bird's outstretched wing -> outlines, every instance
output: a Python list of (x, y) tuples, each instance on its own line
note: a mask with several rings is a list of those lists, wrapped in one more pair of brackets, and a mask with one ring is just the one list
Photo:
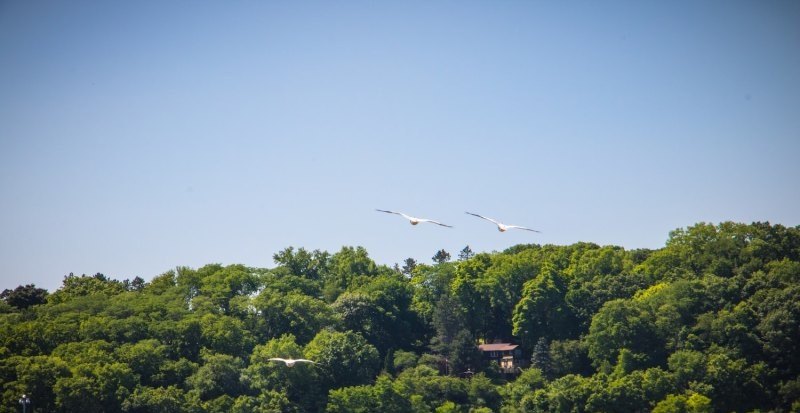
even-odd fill
[(486, 217), (481, 215), (469, 212), (464, 212), (467, 214), (475, 216), (491, 222), (497, 225), (502, 225), (501, 223), (491, 218)]
[(401, 212), (398, 212), (386, 210), (376, 209), (376, 211), (382, 212), (399, 215), (411, 221), (416, 219), (418, 218), (412, 217)]
[(446, 227), (452, 228), (452, 226), (445, 224), (439, 222), (434, 220), (423, 218), (413, 217), (401, 212), (398, 212), (386, 210), (376, 209), (376, 211), (394, 214), (399, 215), (405, 218), (413, 223), (420, 222), (427, 222)]
[(433, 220), (427, 219), (418, 219), (423, 222), (427, 222), (442, 226), (444, 227), (453, 228), (453, 226), (444, 224)]
[(270, 358), (267, 360), (272, 361), (277, 361), (286, 363), (287, 361), (286, 359), (280, 358)]
[(317, 363), (311, 360), (305, 359), (296, 359), (295, 362), (305, 362), (313, 364), (317, 364)]
[(533, 232), (541, 233), (541, 231), (536, 230), (520, 226), (512, 225), (507, 225), (506, 227), (510, 229), (518, 229), (525, 230)]

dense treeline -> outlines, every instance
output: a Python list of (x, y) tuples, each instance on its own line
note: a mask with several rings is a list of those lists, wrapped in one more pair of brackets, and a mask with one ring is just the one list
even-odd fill
[[(276, 269), (211, 264), (198, 269), (181, 267), (149, 280), (119, 281), (102, 276), (66, 276), (62, 287), (51, 294), (30, 284), (2, 292), (0, 304), (0, 413), (20, 411), (19, 396), (29, 394), (35, 412), (509, 412), (699, 412), (800, 411), (800, 227), (787, 228), (777, 224), (700, 224), (672, 232), (664, 249), (634, 250), (584, 243), (565, 246), (519, 245), (500, 253), (473, 253), (467, 246), (453, 262), (445, 251), (436, 252), (431, 265), (408, 260), (392, 268), (375, 264), (363, 248), (346, 247), (335, 253), (288, 248), (275, 255)], [(496, 364), (485, 362), (475, 344), (496, 339), (520, 343), (531, 366), (514, 375), (503, 375)], [(320, 364), (288, 367), (268, 361), (270, 357), (306, 357)]]

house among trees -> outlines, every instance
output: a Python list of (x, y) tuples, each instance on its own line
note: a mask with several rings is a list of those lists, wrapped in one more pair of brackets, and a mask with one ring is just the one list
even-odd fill
[(478, 347), (487, 361), (498, 363), (501, 369), (504, 373), (514, 373), (518, 367), (523, 367), (524, 360), (522, 358), (522, 352), (518, 345), (509, 343), (492, 343), (490, 344), (480, 344)]

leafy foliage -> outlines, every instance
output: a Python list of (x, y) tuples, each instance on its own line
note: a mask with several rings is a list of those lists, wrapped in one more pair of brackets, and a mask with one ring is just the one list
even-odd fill
[(32, 306), (45, 303), (48, 294), (46, 290), (38, 288), (36, 288), (34, 284), (30, 284), (23, 286), (19, 286), (13, 290), (6, 289), (0, 293), (0, 299), (9, 305), (21, 309), (25, 309)]
[[(444, 250), (437, 251), (432, 266), (409, 259), (397, 270), (374, 263), (363, 247), (344, 247), (336, 253), (287, 248), (273, 256), (277, 266), (271, 269), (212, 264), (196, 269), (180, 267), (150, 279), (115, 280), (101, 274), (64, 277), (63, 286), (51, 294), (30, 284), (4, 290), (0, 297), (0, 413), (15, 412), (20, 394), (30, 395), (34, 412), (443, 412), (705, 412), (796, 411), (800, 406), (800, 227), (725, 222), (717, 225), (703, 223), (671, 232), (664, 249), (632, 250), (583, 242), (565, 246), (516, 245), (500, 253), (476, 253), (466, 246), (453, 262)], [(499, 340), (521, 344), (515, 373), (504, 374), (478, 351), (477, 343)], [(314, 359), (317, 363), (290, 367), (268, 360), (273, 357)]]

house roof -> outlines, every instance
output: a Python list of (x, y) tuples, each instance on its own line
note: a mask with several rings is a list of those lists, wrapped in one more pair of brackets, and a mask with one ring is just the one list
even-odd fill
[(491, 344), (482, 344), (478, 346), (481, 351), (510, 351), (515, 349), (519, 346), (515, 344), (505, 343), (493, 343)]

